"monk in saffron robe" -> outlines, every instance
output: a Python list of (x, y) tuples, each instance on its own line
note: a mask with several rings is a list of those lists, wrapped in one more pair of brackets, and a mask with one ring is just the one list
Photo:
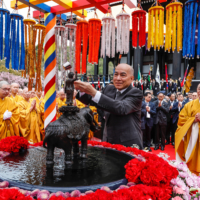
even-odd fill
[(200, 172), (200, 84), (198, 84), (197, 90), (198, 98), (186, 104), (182, 110), (179, 115), (178, 126), (178, 127), (175, 134), (175, 144), (176, 160), (180, 162), (185, 162), (188, 166), (191, 172), (195, 173), (198, 175)]
[(66, 102), (66, 94), (65, 94), (63, 89), (61, 89), (58, 94), (59, 97), (57, 98), (62, 101), (60, 103), (64, 104), (63, 103), (65, 104)]
[(17, 83), (12, 83), (11, 86), (11, 94), (10, 98), (11, 98), (16, 102), (18, 103), (19, 101), (23, 100), (23, 97), (19, 95), (18, 96), (19, 88), (19, 84)]
[(23, 92), (24, 99), (23, 100), (19, 102), (20, 117), (20, 121), (19, 126), (20, 132), (24, 138), (25, 138), (31, 143), (37, 143), (41, 141), (41, 137), (39, 123), (40, 112), (39, 105), (37, 104), (35, 99), (30, 99), (30, 93), (26, 87)]
[(40, 92), (36, 91), (36, 96), (31, 99), (35, 99), (37, 104), (40, 104), (41, 103), (43, 99), (42, 94), (42, 92)]
[(19, 126), (18, 126), (20, 115), (19, 116), (19, 111), (17, 103), (12, 99), (6, 96), (9, 94), (10, 89), (10, 85), (5, 81), (1, 81), (0, 84), (0, 140), (7, 137), (12, 136), (19, 136)]

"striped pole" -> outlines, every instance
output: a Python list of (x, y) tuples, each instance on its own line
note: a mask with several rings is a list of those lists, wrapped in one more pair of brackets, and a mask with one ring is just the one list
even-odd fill
[(51, 13), (47, 13), (46, 15), (45, 13), (45, 18), (46, 34), (45, 38), (44, 57), (45, 62), (44, 65), (44, 82), (45, 86), (44, 90), (45, 96), (44, 117), (45, 119), (44, 124), (44, 128), (46, 128), (48, 124), (56, 120), (56, 55), (55, 36), (56, 16), (56, 15)]

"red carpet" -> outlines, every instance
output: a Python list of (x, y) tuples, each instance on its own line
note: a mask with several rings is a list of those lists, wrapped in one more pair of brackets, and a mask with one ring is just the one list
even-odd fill
[(176, 159), (175, 156), (175, 149), (173, 145), (169, 144), (170, 145), (165, 145), (165, 147), (164, 151), (159, 150), (161, 149), (157, 150), (154, 150), (153, 146), (151, 149), (153, 154), (154, 153), (155, 154), (164, 153), (168, 154), (170, 157), (169, 156), (168, 160), (175, 160)]

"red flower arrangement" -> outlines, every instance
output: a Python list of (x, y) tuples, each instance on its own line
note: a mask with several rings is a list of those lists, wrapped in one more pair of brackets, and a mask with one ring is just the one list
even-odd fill
[(27, 149), (28, 145), (29, 145), (28, 140), (25, 139), (25, 138), (17, 136), (10, 136), (12, 137), (7, 137), (1, 140), (0, 143), (0, 151), (11, 152), (20, 152), (18, 151), (22, 148)]

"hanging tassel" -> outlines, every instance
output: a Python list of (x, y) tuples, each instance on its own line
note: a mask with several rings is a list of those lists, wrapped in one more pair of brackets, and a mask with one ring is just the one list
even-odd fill
[(20, 66), (20, 70), (25, 70), (25, 56), (24, 41), (24, 28), (23, 19), (21, 19), (21, 51)]
[(147, 44), (147, 48), (150, 52), (151, 38), (151, 31), (152, 27), (151, 22), (151, 10), (148, 14), (148, 39)]
[(168, 51), (169, 53), (171, 48), (172, 34), (172, 7), (170, 7), (169, 10), (169, 30), (168, 28), (169, 32), (169, 34), (168, 38), (169, 36), (168, 41), (168, 48), (169, 46)]
[(16, 46), (15, 52), (16, 56), (16, 59), (14, 63), (15, 63), (15, 70), (19, 70), (19, 53), (20, 49), (19, 42), (19, 26), (20, 28), (19, 22), (19, 18), (17, 18), (17, 31)]
[(143, 24), (144, 24), (142, 32), (143, 32), (143, 46), (145, 46), (146, 42), (146, 14), (147, 13), (143, 14)]
[(191, 50), (191, 55), (190, 55), (193, 59), (195, 55), (195, 42), (196, 28), (196, 18), (197, 14), (198, 4), (196, 1), (194, 4), (193, 20), (193, 24), (191, 25), (193, 25), (192, 29), (191, 44), (191, 48), (190, 46)]
[(176, 46), (176, 8), (174, 5), (173, 19), (173, 27), (172, 32), (173, 30), (172, 35), (172, 50), (174, 53)]
[(169, 41), (168, 43), (169, 35), (169, 9), (166, 9), (166, 28), (165, 41), (165, 52), (168, 50), (169, 46)]
[(154, 18), (155, 20), (154, 14), (154, 10), (152, 10), (151, 13), (152, 13), (151, 16), (151, 28), (152, 26), (151, 31), (151, 41), (152, 43), (151, 45), (153, 48), (154, 44), (154, 40), (155, 42), (154, 37), (155, 31), (155, 27)]
[(183, 41), (183, 54), (182, 52), (183, 57), (187, 57), (187, 32), (188, 34), (187, 30), (187, 26), (188, 12), (188, 7), (189, 6), (185, 5), (184, 14), (184, 23), (183, 30), (184, 28)]
[(101, 30), (101, 22), (99, 23), (97, 23), (97, 44), (96, 53), (95, 60), (95, 64), (98, 64), (99, 56), (99, 50), (100, 44)]
[(197, 46), (197, 58), (199, 58), (200, 56), (200, 7), (199, 5), (198, 12), (199, 19), (198, 22), (198, 33)]
[(3, 18), (3, 11), (1, 11), (0, 14), (0, 58), (2, 61), (3, 57), (3, 26), (4, 28), (3, 23), (4, 25), (3, 21), (4, 23)]
[(158, 22), (159, 24), (158, 17), (158, 11), (156, 8), (155, 13), (155, 37), (154, 50), (156, 50), (156, 48), (158, 45)]
[(135, 15), (133, 11), (132, 16), (132, 44), (133, 48), (136, 48), (137, 46), (137, 37), (138, 29), (137, 18), (136, 13)]
[(163, 47), (164, 45), (164, 9), (160, 9), (160, 17), (159, 21), (160, 25), (159, 30), (160, 37), (159, 38), (160, 42), (160, 46)]
[(142, 36), (141, 38), (142, 34), (142, 27), (143, 29), (142, 18), (141, 13), (139, 13), (138, 16), (139, 30), (138, 32), (139, 36), (139, 47), (143, 46), (142, 45)]
[(80, 73), (80, 53), (81, 39), (80, 27), (77, 23), (77, 27), (76, 42), (76, 69), (77, 73)]
[(9, 42), (10, 32), (10, 17), (9, 12), (5, 12), (5, 47), (4, 56), (6, 59), (5, 65), (7, 69), (9, 69), (10, 57), (10, 46)]
[(189, 7), (189, 17), (188, 28), (187, 32), (188, 30), (187, 46), (188, 44), (187, 51), (187, 57), (190, 57), (191, 53), (191, 39), (192, 25), (192, 20), (193, 12), (194, 2), (191, 2), (188, 7)]
[(93, 44), (92, 46), (93, 42), (93, 36), (92, 32), (93, 26), (93, 22), (92, 24), (89, 20), (89, 49), (88, 62), (91, 63), (92, 63), (92, 58)]

